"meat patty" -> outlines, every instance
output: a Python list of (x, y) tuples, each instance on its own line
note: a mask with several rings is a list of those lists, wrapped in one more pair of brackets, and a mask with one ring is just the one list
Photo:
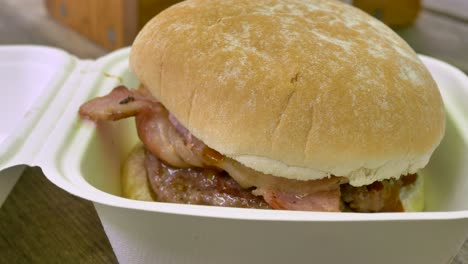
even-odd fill
[(341, 185), (342, 200), (351, 210), (359, 212), (400, 212), (404, 211), (401, 201), (399, 197), (401, 187), (414, 183), (417, 177), (415, 173), (400, 177), (398, 180), (393, 179), (376, 182), (366, 186), (354, 187), (348, 184)]
[(157, 201), (164, 202), (188, 204), (211, 205), (228, 207), (257, 208), (266, 209), (271, 207), (261, 197), (253, 195), (250, 189), (244, 189), (227, 174), (226, 172), (209, 168), (174, 168), (165, 164), (149, 152), (147, 152), (145, 163), (149, 180)]

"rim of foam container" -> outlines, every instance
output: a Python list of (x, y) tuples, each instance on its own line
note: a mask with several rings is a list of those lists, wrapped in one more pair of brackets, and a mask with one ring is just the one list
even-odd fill
[(131, 200), (106, 193), (95, 188), (90, 185), (84, 186), (78, 191), (67, 183), (65, 183), (61, 180), (55, 183), (60, 187), (76, 195), (93, 202), (114, 207), (145, 211), (150, 212), (188, 216), (241, 220), (265, 221), (298, 222), (319, 222), (328, 221), (333, 222), (356, 221), (406, 221), (411, 220), (415, 221), (444, 220), (449, 220), (464, 219), (468, 218), (468, 210), (460, 211), (434, 212), (387, 213), (345, 213), (293, 211), (257, 209), (235, 208), (197, 205), (177, 204), (154, 202), (148, 202)]
[[(29, 145), (27, 141), (43, 132), (35, 129), (37, 125), (48, 108), (48, 104), (54, 100), (55, 96), (59, 91), (66, 77), (76, 66), (76, 58), (62, 50), (49, 47), (25, 45), (17, 46), (0, 46), (1, 61), (0, 66), (14, 69), (19, 72), (8, 72), (2, 71), (2, 74), (9, 74), (1, 77), (11, 81), (13, 87), (4, 87), (0, 88), (7, 90), (8, 108), (0, 113), (0, 118), (8, 120), (6, 126), (1, 128), (2, 138), (0, 142), (0, 168), (5, 167), (13, 166), (31, 159), (35, 149), (41, 147), (39, 141)], [(42, 124), (46, 130), (52, 129), (53, 124)], [(13, 101), (19, 99), (18, 94), (22, 101), (16, 103)], [(29, 131), (35, 131), (34, 135)]]

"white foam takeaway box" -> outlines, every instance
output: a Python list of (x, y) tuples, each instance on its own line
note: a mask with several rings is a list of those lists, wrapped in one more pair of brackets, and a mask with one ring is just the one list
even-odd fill
[[(4, 149), (7, 143), (17, 149), (21, 149), (22, 141), (26, 136), (34, 131), (30, 127), (40, 119), (38, 110), (35, 106), (41, 95), (50, 95), (49, 89), (55, 85), (59, 85), (56, 80), (69, 74), (69, 70), (66, 66), (70, 56), (64, 52), (53, 49), (34, 47), (0, 47), (0, 134), (0, 164), (4, 164), (11, 155)], [(24, 166), (18, 165), (0, 172), (0, 207), (24, 170)], [(21, 132), (25, 136), (17, 137)]]
[[(95, 126), (79, 120), (77, 113), (79, 106), (88, 99), (108, 92), (118, 84), (136, 87), (138, 82), (128, 69), (128, 49), (117, 51), (95, 61), (82, 61), (60, 50), (41, 47), (0, 47), (1, 100), (0, 105), (0, 170), (20, 165), (40, 166), (49, 180), (70, 193), (93, 202), (120, 263), (363, 263), (449, 263), (468, 235), (468, 79), (462, 72), (447, 64), (429, 57), (421, 56), (440, 88), (447, 109), (447, 127), (445, 137), (427, 167), (421, 173), (426, 179), (425, 213), (334, 213), (226, 208), (136, 201), (120, 198), (120, 165), (138, 139), (132, 119)], [(1, 178), (8, 178), (12, 170), (1, 173)]]

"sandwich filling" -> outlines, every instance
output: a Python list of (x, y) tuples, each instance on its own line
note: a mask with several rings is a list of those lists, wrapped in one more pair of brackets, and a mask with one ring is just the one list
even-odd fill
[(398, 179), (383, 180), (366, 186), (356, 187), (350, 185), (346, 177), (333, 176), (317, 180), (300, 181), (266, 174), (253, 170), (207, 146), (193, 135), (169, 113), (167, 109), (143, 87), (136, 90), (130, 90), (123, 86), (119, 86), (106, 96), (95, 98), (80, 107), (80, 117), (94, 121), (118, 120), (129, 117), (135, 117), (138, 135), (146, 150), (145, 165), (148, 179), (156, 201), (165, 202), (253, 208), (338, 212), (343, 211), (368, 212), (395, 212), (404, 211), (399, 196), (400, 188), (416, 181), (417, 174), (402, 176)]

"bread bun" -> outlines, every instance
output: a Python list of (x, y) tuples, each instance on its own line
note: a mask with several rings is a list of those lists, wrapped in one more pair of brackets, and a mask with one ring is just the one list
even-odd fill
[(189, 0), (171, 7), (154, 18), (140, 32), (131, 49), (130, 66), (141, 81), (185, 127), (210, 147), (256, 170), (272, 175), (301, 180), (319, 179), (331, 175), (348, 177), (353, 186), (367, 185), (375, 181), (412, 173), (425, 166), (444, 133), (445, 121), (443, 105), (439, 91), (431, 76), (412, 49), (387, 26), (356, 8), (337, 1), (307, 0), (209, 0)]
[(155, 201), (152, 194), (151, 188), (148, 181), (146, 169), (145, 165), (145, 151), (142, 144), (138, 144), (133, 149), (128, 157), (125, 161), (122, 167), (121, 179), (122, 193), (123, 197), (135, 200), (150, 201)]

